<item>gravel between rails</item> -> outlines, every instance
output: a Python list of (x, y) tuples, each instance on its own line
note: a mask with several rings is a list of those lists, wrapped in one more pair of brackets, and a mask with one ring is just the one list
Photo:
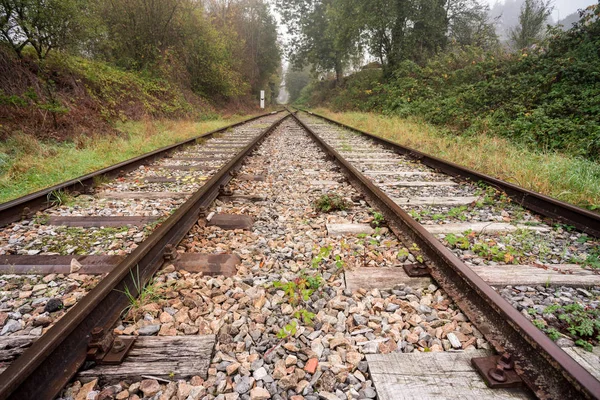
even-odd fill
[[(188, 381), (166, 383), (149, 380), (96, 388), (75, 382), (63, 392), (63, 398), (172, 399), (340, 399), (377, 397), (363, 355), (375, 353), (489, 349), (488, 343), (435, 284), (421, 289), (400, 285), (390, 290), (359, 290), (352, 292), (344, 288), (344, 270), (359, 268), (400, 267), (398, 256), (407, 251), (385, 226), (368, 235), (336, 237), (328, 235), (326, 224), (338, 222), (371, 223), (374, 213), (307, 135), (294, 121), (287, 120), (248, 158), (240, 174), (266, 174), (266, 181), (242, 181), (235, 178), (228, 185), (236, 194), (265, 195), (266, 201), (242, 204), (215, 202), (208, 212), (250, 215), (256, 221), (251, 231), (229, 231), (197, 225), (177, 248), (179, 252), (236, 253), (243, 261), (234, 277), (209, 277), (177, 270), (169, 264), (159, 272), (151, 285), (155, 298), (136, 309), (131, 309), (116, 330), (118, 334), (171, 336), (179, 335), (216, 334), (216, 349), (206, 381), (197, 376)], [(274, 285), (295, 282), (303, 278), (321, 279), (321, 283), (307, 299), (294, 303), (286, 292)], [(348, 210), (323, 213), (315, 210), (314, 203), (323, 194), (340, 195), (349, 203)], [(277, 336), (292, 320), (298, 324), (286, 339)], [(302, 310), (314, 314), (312, 323), (305, 322), (295, 313)], [(344, 266), (336, 265), (336, 259), (344, 261)], [(330, 248), (330, 254), (323, 255), (324, 248)]]

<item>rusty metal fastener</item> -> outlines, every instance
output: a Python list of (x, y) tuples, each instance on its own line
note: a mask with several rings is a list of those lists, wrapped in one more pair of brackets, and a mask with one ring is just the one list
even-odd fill
[(126, 345), (122, 340), (117, 338), (117, 339), (114, 340), (113, 345), (111, 351), (114, 353), (118, 353), (122, 351), (126, 346)]
[(102, 327), (96, 327), (92, 329), (91, 334), (91, 340), (95, 342), (103, 339), (104, 335), (104, 328)]
[(164, 249), (163, 258), (164, 260), (168, 261), (177, 259), (178, 255), (175, 246), (171, 244), (167, 244)]
[(223, 196), (231, 196), (233, 193), (234, 192), (230, 190), (225, 187), (225, 185), (220, 185), (219, 190), (219, 194)]
[(498, 365), (502, 367), (505, 370), (512, 370), (514, 367), (514, 362), (511, 355), (508, 353), (503, 353), (501, 357), (500, 357), (498, 361)]
[(507, 378), (506, 374), (503, 367), (501, 365), (497, 365), (496, 367), (489, 370), (488, 372), (488, 376), (496, 381), (501, 382), (506, 382)]

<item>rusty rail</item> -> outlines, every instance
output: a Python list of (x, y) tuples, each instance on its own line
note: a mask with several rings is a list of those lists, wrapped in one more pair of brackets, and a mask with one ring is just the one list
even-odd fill
[(164, 157), (170, 153), (178, 150), (185, 146), (192, 145), (197, 139), (206, 139), (216, 134), (266, 116), (274, 113), (272, 112), (258, 115), (250, 118), (206, 133), (184, 141), (165, 147), (156, 150), (111, 166), (50, 187), (7, 202), (0, 205), (0, 228), (23, 218), (29, 218), (36, 212), (47, 208), (51, 206), (48, 197), (52, 193), (58, 191), (67, 191), (85, 193), (89, 191), (94, 185), (94, 179), (98, 177), (114, 177), (119, 176), (142, 165)]
[(240, 167), (244, 158), (290, 114), (286, 115), (264, 130), (235, 157), (224, 166), (138, 247), (47, 332), (18, 358), (0, 377), (0, 399), (25, 400), (52, 400), (84, 363), (91, 331), (98, 326), (110, 331), (129, 301), (124, 293), (126, 287), (137, 297), (139, 288), (143, 288), (162, 263), (167, 246), (176, 246), (189, 230), (198, 220), (198, 216), (202, 209), (210, 205), (218, 195), (221, 186), (227, 184), (232, 177), (232, 172)]
[[(515, 369), (526, 384), (539, 398), (557, 399), (600, 398), (600, 382), (562, 350), (542, 332), (533, 325), (465, 264), (424, 228), (412, 218), (366, 177), (355, 168), (297, 117), (293, 115), (294, 119), (311, 135), (317, 144), (335, 160), (353, 185), (368, 197), (369, 202), (381, 210), (393, 231), (408, 246), (415, 242), (424, 254), (431, 275), (449, 295), (498, 352), (509, 352), (515, 360)], [(436, 159), (437, 164), (444, 162)]]

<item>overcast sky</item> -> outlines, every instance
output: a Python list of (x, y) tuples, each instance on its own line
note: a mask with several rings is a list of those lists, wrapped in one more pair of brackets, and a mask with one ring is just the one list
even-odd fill
[[(553, 17), (555, 21), (558, 20), (559, 15), (561, 19), (563, 18), (579, 9), (583, 9), (590, 5), (598, 3), (597, 1), (591, 0), (554, 0), (554, 8)], [(486, 2), (492, 7), (498, 0), (479, 0), (485, 2)], [(500, 1), (501, 4), (505, 1)]]

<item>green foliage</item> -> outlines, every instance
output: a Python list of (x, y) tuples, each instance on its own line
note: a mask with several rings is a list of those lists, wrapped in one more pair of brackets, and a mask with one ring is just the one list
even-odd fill
[(374, 211), (372, 215), (373, 215), (373, 219), (372, 223), (375, 227), (379, 227), (383, 224), (385, 220), (384, 215), (380, 212)]
[(302, 320), (305, 325), (312, 325), (315, 314), (306, 310), (302, 308), (294, 312), (293, 316), (298, 319), (302, 319)]
[(324, 194), (315, 201), (314, 205), (316, 209), (322, 212), (341, 211), (348, 209), (350, 205), (348, 201), (341, 196), (335, 195)]
[(123, 311), (135, 321), (143, 306), (144, 306), (159, 299), (160, 297), (158, 292), (159, 286), (151, 281), (145, 286), (142, 284), (139, 271), (139, 266), (136, 265), (136, 274), (134, 275), (133, 270), (130, 270), (130, 274), (133, 284), (131, 288), (125, 284), (124, 290), (115, 290), (125, 295), (129, 303), (127, 307)]
[(311, 92), (304, 95), (310, 104), (327, 104), (335, 110), (377, 111), (402, 117), (418, 116), (429, 122), (450, 127), (446, 134), (468, 136), (483, 132), (492, 133), (543, 151), (559, 151), (593, 160), (600, 160), (600, 86), (596, 71), (600, 70), (600, 55), (598, 51), (600, 32), (600, 7), (594, 5), (575, 27), (565, 32), (554, 30), (545, 45), (516, 54), (488, 50), (471, 46), (453, 47), (430, 58), (421, 65), (407, 60), (397, 64), (389, 77), (374, 77), (374, 71), (359, 71), (347, 79), (344, 87), (331, 90), (326, 81), (309, 85)]
[(74, 200), (73, 196), (69, 193), (60, 189), (54, 190), (47, 194), (47, 202), (53, 206), (57, 206), (68, 205), (72, 204)]
[(555, 321), (551, 322), (555, 328), (562, 332), (567, 334), (573, 338), (578, 346), (582, 346), (587, 350), (591, 351), (593, 344), (597, 344), (600, 340), (600, 310), (590, 307), (585, 307), (578, 303), (574, 303), (563, 306), (557, 305), (548, 306), (544, 311), (544, 314), (553, 314), (558, 317)]
[(84, 0), (0, 0), (0, 41), (8, 44), (21, 59), (25, 46), (31, 46), (40, 60), (44, 59), (52, 49), (64, 49), (82, 39), (85, 31), (85, 16), (88, 9), (88, 2)]
[(514, 46), (518, 49), (526, 48), (530, 46), (541, 39), (544, 27), (551, 15), (553, 9), (551, 0), (525, 0), (521, 7), (521, 11), (519, 17), (519, 25), (511, 29), (509, 33), (510, 39)]
[(288, 337), (293, 336), (296, 334), (297, 330), (297, 321), (294, 320), (287, 324), (277, 333), (277, 337), (280, 339), (284, 339)]
[(323, 281), (322, 277), (319, 275), (309, 275), (306, 271), (302, 271), (295, 279), (289, 282), (285, 282), (277, 281), (273, 282), (273, 288), (282, 289), (289, 300), (290, 304), (295, 305), (300, 304), (298, 303), (308, 301), (311, 295), (322, 285)]

